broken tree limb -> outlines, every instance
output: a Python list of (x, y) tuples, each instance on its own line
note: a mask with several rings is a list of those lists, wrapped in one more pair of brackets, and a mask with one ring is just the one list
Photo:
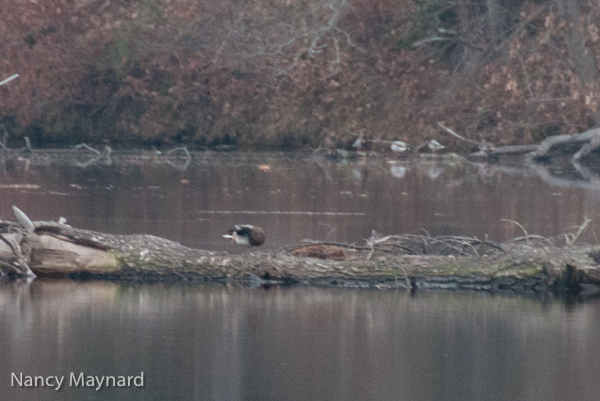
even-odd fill
[(12, 208), (14, 213), (17, 220), (26, 231), (30, 233), (34, 233), (35, 231), (35, 226), (33, 223), (26, 214), (22, 212), (19, 208), (13, 205)]
[(600, 147), (600, 131), (591, 137), (590, 141), (584, 144), (572, 157), (572, 161), (577, 162), (586, 156), (587, 156)]
[(473, 144), (477, 145), (479, 147), (480, 151), (489, 151), (494, 149), (494, 145), (487, 145), (477, 141), (471, 139), (465, 138), (454, 131), (448, 127), (444, 126), (442, 122), (438, 122), (438, 125), (448, 133), (463, 141)]
[[(567, 156), (573, 166), (577, 169), (582, 168), (581, 162), (585, 157), (589, 156), (600, 148), (600, 128), (595, 128), (580, 134), (566, 135), (560, 135), (548, 137), (538, 144), (528, 145), (513, 145), (496, 147), (492, 146), (479, 146), (480, 150), (471, 154), (469, 158), (478, 159), (497, 158), (505, 156), (513, 157), (518, 156), (523, 156), (525, 161), (530, 162), (546, 161), (556, 156)], [(454, 136), (464, 141), (471, 143), (477, 142), (464, 138), (440, 123), (438, 125)]]
[(9, 77), (1, 81), (0, 82), (0, 86), (1, 86), (9, 82), (18, 77), (19, 77), (19, 74), (14, 74)]
[(21, 232), (17, 231), (11, 234), (0, 234), (0, 239), (2, 243), (8, 250), (0, 246), (0, 276), (8, 275), (15, 277), (36, 277), (30, 268), (31, 262), (31, 244), (36, 242), (31, 235), (27, 235)]
[(567, 145), (578, 145), (574, 147), (579, 151), (584, 146), (592, 141), (597, 142), (600, 135), (600, 128), (596, 128), (580, 134), (551, 136), (545, 139), (539, 144), (537, 149), (528, 155), (530, 159), (540, 160), (549, 157), (551, 151), (556, 148), (562, 146), (563, 148)]

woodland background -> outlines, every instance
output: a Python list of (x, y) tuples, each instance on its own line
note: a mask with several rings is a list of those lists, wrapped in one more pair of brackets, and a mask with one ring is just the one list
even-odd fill
[(455, 151), (468, 151), (472, 146), (447, 134), (436, 124), (440, 121), (465, 137), (498, 145), (535, 143), (551, 135), (581, 132), (600, 124), (599, 98), (600, 2), (560, 0), (5, 0), (0, 18), (0, 80), (18, 72), (20, 77), (0, 87), (0, 138), (5, 145), (22, 146), (26, 135), (34, 146), (65, 146), (83, 142), (118, 146), (170, 146), (181, 143), (197, 149), (289, 149), (325, 147), (349, 147), (359, 134), (375, 140), (401, 140), (414, 144), (433, 137)]

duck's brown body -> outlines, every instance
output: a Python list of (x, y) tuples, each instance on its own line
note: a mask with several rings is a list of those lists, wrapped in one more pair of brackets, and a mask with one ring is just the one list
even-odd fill
[(259, 246), (263, 244), (265, 240), (265, 235), (263, 229), (259, 227), (251, 225), (236, 225), (234, 229), (228, 231), (228, 234), (223, 235), (223, 237), (231, 239), (232, 243), (248, 246), (247, 247)]

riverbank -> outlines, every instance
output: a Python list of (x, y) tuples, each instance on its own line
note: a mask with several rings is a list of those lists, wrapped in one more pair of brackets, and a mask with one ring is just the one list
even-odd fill
[[(179, 2), (160, 0), (145, 2), (89, 2), (73, 7), (58, 6), (55, 0), (28, 2), (11, 0), (5, 5), (11, 11), (0, 16), (0, 45), (4, 50), (3, 79), (19, 73), (17, 78), (0, 87), (0, 141), (8, 147), (21, 147), (26, 136), (34, 147), (86, 143), (94, 146), (164, 148), (185, 145), (190, 149), (289, 150), (321, 147), (348, 150), (361, 134), (368, 148), (379, 141), (402, 141), (415, 146), (434, 138), (452, 152), (469, 153), (473, 145), (449, 136), (438, 125), (438, 121), (467, 138), (499, 146), (537, 143), (552, 135), (580, 133), (600, 124), (597, 56), (600, 51), (597, 23), (598, 5), (588, 4), (589, 19), (580, 18), (578, 9), (561, 0), (554, 7), (548, 2), (516, 2), (506, 5), (493, 1), (481, 7), (478, 2), (337, 0), (254, 4)], [(236, 10), (232, 22), (223, 14), (222, 9)]]

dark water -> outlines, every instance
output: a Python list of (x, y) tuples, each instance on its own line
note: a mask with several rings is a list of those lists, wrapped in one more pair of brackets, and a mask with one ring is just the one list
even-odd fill
[[(75, 161), (63, 156), (51, 160), (31, 158), (14, 159), (4, 163), (0, 180), (0, 218), (14, 219), (11, 206), (16, 204), (34, 220), (56, 220), (63, 215), (72, 226), (114, 233), (148, 233), (172, 239), (192, 247), (241, 253), (245, 250), (229, 244), (220, 236), (235, 224), (255, 224), (265, 228), (267, 235), (266, 249), (272, 250), (307, 239), (364, 243), (374, 230), (385, 235), (425, 230), (432, 235), (489, 235), (490, 239), (503, 240), (528, 233), (552, 237), (571, 232), (587, 218), (600, 221), (600, 185), (594, 182), (558, 180), (532, 170), (513, 172), (498, 167), (478, 166), (457, 160), (416, 162), (375, 160), (362, 160), (340, 163), (304, 155), (286, 156), (270, 154), (228, 154), (198, 153), (187, 166), (182, 158), (170, 160), (161, 155), (131, 160), (113, 155), (109, 166), (104, 159), (85, 167), (76, 167)], [(595, 221), (588, 232), (592, 236), (600, 227)], [(521, 227), (505, 220), (517, 221)]]
[[(31, 283), (0, 284), (0, 399), (135, 400), (597, 400), (600, 389), (600, 356), (597, 350), (600, 333), (600, 299), (569, 302), (548, 298), (533, 299), (476, 293), (418, 292), (415, 296), (402, 292), (372, 290), (286, 288), (262, 289), (214, 286), (122, 285), (113, 283), (35, 280)], [(263, 225), (267, 233), (266, 249), (277, 249), (305, 238), (362, 243), (374, 230), (387, 234), (426, 230), (432, 234), (488, 235), (496, 241), (527, 233), (555, 236), (574, 231), (586, 218), (596, 219), (600, 211), (600, 188), (594, 180), (568, 180), (543, 170), (473, 165), (456, 160), (416, 162), (363, 160), (337, 163), (309, 156), (197, 154), (187, 166), (184, 158), (144, 157), (132, 160), (117, 156), (81, 167), (67, 157), (49, 160), (33, 157), (4, 160), (0, 171), (0, 217), (13, 220), (11, 206), (16, 204), (34, 220), (56, 220), (63, 215), (75, 227), (118, 233), (151, 233), (200, 248), (243, 252), (220, 237), (235, 222)], [(144, 377), (144, 388), (75, 388), (69, 385), (70, 374)], [(65, 376), (63, 389), (11, 387), (12, 373), (33, 376)], [(594, 221), (583, 236), (593, 241), (598, 227)]]
[[(111, 283), (88, 283), (37, 280), (30, 285), (11, 285), (0, 290), (0, 339), (0, 384), (4, 399), (17, 400), (43, 399), (50, 400), (335, 400), (598, 400), (600, 363), (597, 348), (600, 329), (600, 300), (568, 306), (562, 302), (470, 293), (424, 292), (412, 297), (403, 292), (341, 289), (276, 289), (228, 288), (217, 286), (130, 286)], [(70, 388), (68, 382), (71, 373), (91, 375), (144, 375), (144, 388)], [(32, 375), (66, 375), (62, 391), (45, 388), (26, 389), (9, 386), (12, 371)]]

